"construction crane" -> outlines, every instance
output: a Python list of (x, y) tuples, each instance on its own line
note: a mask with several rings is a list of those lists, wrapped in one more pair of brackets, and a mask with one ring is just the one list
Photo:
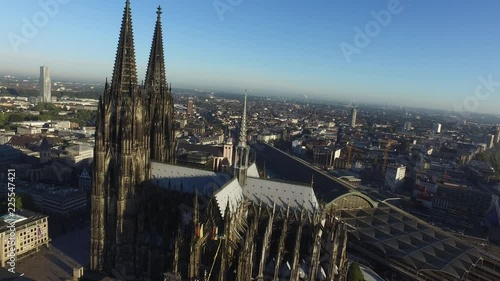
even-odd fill
[(364, 151), (350, 144), (348, 144), (347, 147), (347, 158), (346, 167), (349, 171), (351, 169), (352, 151), (354, 150), (356, 152), (363, 154), (364, 152)]
[(387, 168), (388, 160), (388, 153), (392, 146), (394, 144), (398, 143), (397, 141), (393, 140), (388, 140), (387, 143), (386, 147), (384, 151), (384, 158), (383, 173), (385, 173)]

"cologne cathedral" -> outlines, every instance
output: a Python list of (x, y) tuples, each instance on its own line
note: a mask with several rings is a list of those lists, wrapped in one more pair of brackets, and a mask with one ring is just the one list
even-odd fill
[(172, 89), (166, 80), (160, 7), (157, 12), (157, 20), (145, 80), (140, 85), (137, 76), (130, 2), (127, 0), (123, 17), (111, 83), (106, 82), (105, 90), (99, 101), (96, 135), (91, 203), (90, 270), (122, 280), (327, 280), (345, 280), (347, 263), (346, 253), (347, 231), (335, 212), (327, 210), (317, 199), (311, 184), (300, 184), (268, 180), (260, 177), (256, 163), (250, 163), (250, 147), (247, 143), (246, 128), (246, 94), (244, 100), (238, 141), (231, 159), (232, 167), (225, 172), (213, 172), (174, 164), (175, 160), (174, 119)]

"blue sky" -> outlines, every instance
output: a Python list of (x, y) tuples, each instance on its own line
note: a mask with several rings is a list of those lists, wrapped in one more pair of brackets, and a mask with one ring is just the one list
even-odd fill
[[(492, 81), (500, 81), (500, 0), (399, 0), (398, 13), (392, 14), (387, 26), (381, 26), (378, 34), (370, 38), (371, 42), (347, 60), (340, 47), (342, 42), (355, 46), (355, 26), (363, 30), (374, 19), (371, 11), (387, 10), (392, 0), (310, 0), (131, 0), (139, 77), (144, 77), (156, 16), (156, 6), (163, 6), (163, 24), (168, 79), (174, 86), (218, 90), (241, 91), (248, 87), (254, 94), (293, 96), (306, 94), (311, 97), (420, 106), (449, 109), (474, 95), (479, 76), (487, 77), (492, 75)], [(20, 0), (16, 1), (1, 1), (0, 7), (5, 11), (0, 18), (0, 73), (28, 74), (38, 78), (38, 65), (49, 64), (53, 80), (63, 79), (101, 81), (111, 76), (125, 0)], [(59, 10), (53, 16), (49, 15), (47, 25), (39, 27), (32, 38), (28, 38), (19, 45), (16, 52), (11, 41), (14, 35), (23, 37), (24, 18), (33, 23), (33, 16), (44, 11), (40, 3), (58, 2)], [(474, 107), (477, 111), (495, 113), (500, 112), (500, 86), (497, 91)], [(222, 5), (238, 4), (223, 13), (222, 21), (213, 4), (218, 1)]]

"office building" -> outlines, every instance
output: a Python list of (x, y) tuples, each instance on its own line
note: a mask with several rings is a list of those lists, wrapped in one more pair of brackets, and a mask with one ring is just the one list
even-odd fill
[(192, 98), (188, 98), (187, 107), (187, 114), (191, 116), (193, 116), (194, 112), (193, 104), (193, 100)]
[(411, 123), (412, 122), (405, 122), (404, 125), (403, 129), (405, 130), (403, 131), (409, 132), (407, 131), (411, 131), (412, 128)]
[(67, 151), (69, 157), (73, 163), (78, 163), (84, 160), (93, 158), (94, 154), (92, 146), (84, 145), (73, 145), (75, 146), (67, 147), (66, 149), (66, 153)]
[(39, 101), (42, 102), (52, 103), (51, 90), (51, 80), (48, 66), (41, 66), (40, 68), (39, 89), (40, 94), (39, 97)]
[(335, 161), (335, 160), (339, 158), (341, 153), (341, 149), (334, 148), (330, 147), (315, 147), (313, 150), (313, 163), (316, 165), (323, 166), (329, 168), (333, 166)]
[(485, 142), (487, 146), (488, 149), (494, 147), (495, 144), (494, 139), (495, 141), (495, 136), (491, 134), (488, 134), (486, 137)]
[(397, 189), (401, 187), (403, 185), (405, 176), (406, 176), (406, 167), (404, 166), (391, 166), (387, 168), (385, 179), (386, 184), (390, 189), (393, 192)]
[(353, 129), (356, 125), (357, 113), (357, 109), (353, 108), (351, 112), (351, 127), (353, 127)]
[(434, 133), (439, 134), (441, 133), (442, 124), (438, 123), (434, 123), (433, 125), (433, 129)]
[[(9, 262), (11, 256), (15, 254), (16, 260), (19, 260), (36, 251), (43, 245), (48, 246), (49, 241), (48, 230), (48, 216), (43, 215), (26, 210), (17, 210), (15, 214), (6, 214), (0, 217), (0, 239), (1, 243), (0, 247), (0, 262), (2, 267), (6, 267), (6, 262)], [(15, 226), (15, 240), (9, 239), (11, 236), (11, 231), (9, 227), (13, 222)], [(11, 251), (11, 246), (15, 246), (15, 251)], [(14, 242), (14, 245), (10, 244)]]

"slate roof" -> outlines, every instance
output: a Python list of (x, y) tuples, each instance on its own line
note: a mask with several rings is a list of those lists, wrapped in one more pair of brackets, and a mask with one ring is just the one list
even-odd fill
[(153, 183), (157, 184), (162, 188), (170, 189), (180, 191), (182, 186), (182, 191), (188, 193), (194, 193), (195, 191), (206, 196), (211, 196), (213, 192), (228, 182), (232, 178), (228, 174), (222, 173), (217, 173), (205, 170), (156, 162), (152, 162), (151, 165)]
[(255, 162), (248, 167), (247, 174), (248, 177), (257, 178), (259, 178), (260, 177), (259, 172), (257, 168), (257, 166)]
[(257, 167), (255, 163), (249, 167), (245, 185), (241, 187), (237, 179), (225, 173), (217, 173), (210, 171), (174, 165), (156, 162), (152, 162), (152, 180), (154, 184), (158, 184), (162, 188), (170, 189), (190, 193), (194, 193), (195, 189), (198, 193), (208, 196), (214, 195), (218, 205), (221, 214), (223, 217), (229, 202), (230, 211), (233, 212), (242, 200), (246, 199), (256, 203), (263, 203), (269, 206), (286, 207), (290, 206), (293, 209), (303, 209), (312, 212), (319, 207), (318, 201), (313, 189), (308, 185), (290, 183), (288, 182), (260, 179)]
[(226, 183), (221, 189), (220, 189), (214, 194), (221, 216), (224, 217), (226, 208), (230, 207), (229, 208), (230, 212), (234, 212), (238, 206), (238, 205), (243, 199), (243, 190), (240, 185), (236, 177)]
[(312, 212), (320, 207), (313, 189), (309, 186), (305, 185), (293, 184), (280, 181), (274, 181), (256, 178), (247, 178), (247, 179), (243, 188), (243, 196), (247, 199), (257, 203), (261, 202), (269, 206), (276, 204), (276, 206), (289, 207), (293, 209), (301, 209), (303, 208), (309, 212)]
[(38, 148), (39, 151), (47, 151), (51, 149), (52, 147), (52, 146), (49, 142), (46, 137), (43, 137), (42, 141), (39, 147)]
[(221, 187), (214, 195), (218, 205), (221, 216), (224, 216), (226, 208), (229, 207), (230, 212), (234, 212), (239, 203), (244, 199), (251, 201), (257, 204), (263, 203), (268, 206), (272, 206), (295, 209), (299, 210), (303, 209), (309, 212), (313, 212), (320, 207), (313, 189), (310, 186), (270, 180), (248, 177), (243, 187), (241, 187), (236, 177), (234, 178)]
[(185, 149), (187, 152), (196, 151), (205, 152), (210, 154), (214, 156), (215, 157), (222, 157), (223, 155), (223, 147), (219, 146), (199, 145), (195, 145), (183, 142), (179, 142), (177, 150)]

